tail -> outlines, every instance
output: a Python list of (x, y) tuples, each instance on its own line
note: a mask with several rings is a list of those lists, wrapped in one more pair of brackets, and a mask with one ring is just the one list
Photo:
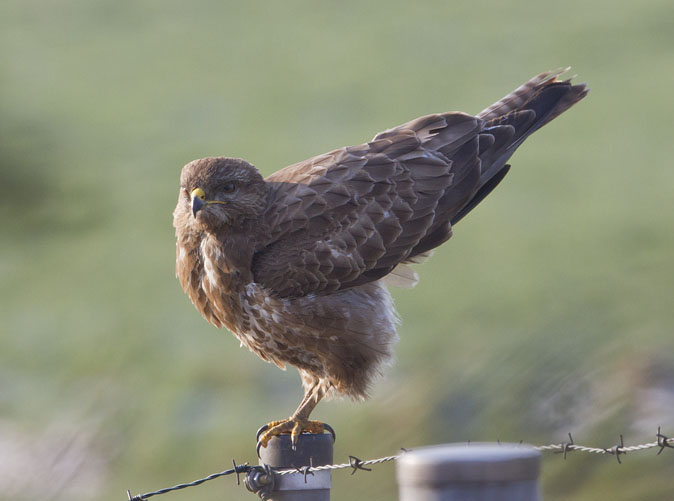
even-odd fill
[(586, 96), (589, 90), (585, 84), (571, 84), (571, 79), (557, 80), (568, 68), (539, 74), (476, 116), (485, 122), (479, 137), (481, 168), (480, 179), (474, 194), (455, 216), (451, 220), (452, 225), (456, 224), (494, 189), (507, 173), (510, 166), (505, 164), (520, 144), (531, 134), (568, 109)]

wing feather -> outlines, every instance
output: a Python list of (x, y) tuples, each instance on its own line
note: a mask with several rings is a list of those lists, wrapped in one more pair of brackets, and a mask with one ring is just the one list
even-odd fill
[(270, 196), (263, 223), (268, 230), (268, 238), (258, 245), (252, 268), (254, 280), (282, 298), (327, 293), (364, 284), (392, 274), (392, 280), (401, 285), (414, 285), (417, 276), (404, 265), (422, 258), (452, 236), (452, 226), (484, 198), (500, 181), (508, 170), (507, 160), (526, 137), (584, 97), (587, 92), (585, 86), (557, 80), (560, 71), (538, 75), (475, 117), (458, 111), (424, 116), (378, 134), (369, 143), (341, 148), (287, 167), (269, 176)]

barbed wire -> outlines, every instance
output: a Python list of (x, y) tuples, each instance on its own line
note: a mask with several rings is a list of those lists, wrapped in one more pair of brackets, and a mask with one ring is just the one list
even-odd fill
[[(372, 471), (368, 467), (399, 459), (404, 453), (411, 451), (403, 448), (401, 454), (394, 455), (368, 460), (362, 460), (355, 456), (349, 456), (349, 462), (345, 463), (316, 466), (307, 466), (300, 468), (287, 468), (279, 469), (266, 466), (252, 466), (247, 463), (239, 464), (232, 460), (233, 468), (217, 473), (212, 474), (200, 479), (151, 492), (134, 496), (127, 490), (128, 501), (144, 501), (154, 496), (199, 485), (219, 477), (236, 474), (237, 478), (237, 485), (241, 484), (239, 474), (243, 473), (258, 472), (263, 475), (268, 475), (272, 474), (281, 476), (295, 474), (305, 475), (305, 480), (308, 473), (352, 468), (352, 476), (357, 470)], [(639, 452), (655, 448), (659, 448), (657, 455), (661, 454), (665, 448), (674, 448), (674, 439), (661, 433), (661, 429), (659, 426), (656, 435), (656, 441), (632, 446), (625, 446), (622, 433), (620, 437), (620, 442), (612, 447), (604, 448), (590, 447), (574, 443), (571, 433), (568, 434), (569, 441), (555, 444), (530, 446), (534, 449), (543, 452), (551, 452), (563, 455), (564, 460), (570, 452), (582, 452), (594, 454), (615, 456), (619, 464), (622, 464), (620, 457), (630, 452)]]

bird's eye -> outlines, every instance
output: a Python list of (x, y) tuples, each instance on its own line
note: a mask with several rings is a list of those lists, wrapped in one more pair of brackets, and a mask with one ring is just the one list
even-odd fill
[(236, 187), (234, 183), (229, 182), (229, 183), (224, 184), (222, 187), (222, 192), (227, 194), (232, 193), (235, 191)]

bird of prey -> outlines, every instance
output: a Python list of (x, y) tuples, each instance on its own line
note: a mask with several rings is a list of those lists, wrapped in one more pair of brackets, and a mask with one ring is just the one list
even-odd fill
[(258, 437), (258, 448), (280, 433), (291, 433), (293, 446), (302, 432), (324, 432), (324, 423), (308, 420), (311, 412), (323, 396), (337, 394), (362, 400), (384, 364), (391, 358), (398, 318), (385, 283), (412, 287), (417, 276), (407, 265), (424, 260), (434, 248), (451, 238), (453, 227), (496, 187), (509, 170), (508, 159), (528, 136), (582, 99), (588, 92), (587, 86), (559, 78), (566, 70), (557, 70), (536, 76), (475, 116), (455, 111), (424, 116), (378, 134), (371, 141), (360, 145), (340, 148), (284, 168), (265, 178), (247, 161), (235, 158), (213, 157), (194, 160), (182, 168), (178, 202), (173, 215), (177, 241), (176, 275), (195, 306), (212, 325), (229, 329), (241, 343), (264, 360), (283, 368), (289, 364), (299, 369), (305, 396), (290, 418), (269, 423)]

